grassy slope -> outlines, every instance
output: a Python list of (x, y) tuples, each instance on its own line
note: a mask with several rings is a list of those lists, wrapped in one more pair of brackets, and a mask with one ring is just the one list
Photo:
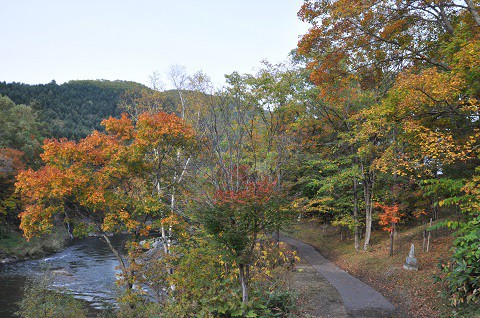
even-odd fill
[(40, 237), (35, 237), (28, 241), (24, 238), (20, 232), (13, 230), (8, 231), (7, 233), (0, 238), (0, 259), (20, 259), (35, 258), (47, 254), (61, 250), (68, 238), (68, 233), (62, 229), (56, 229), (53, 234)]
[[(394, 246), (395, 251), (393, 257), (389, 257), (389, 240), (388, 233), (379, 231), (373, 233), (371, 248), (367, 251), (355, 252), (352, 238), (341, 240), (338, 230), (334, 228), (327, 228), (314, 221), (296, 224), (288, 230), (288, 234), (307, 242), (342, 268), (367, 283), (373, 286), (382, 293), (403, 312), (416, 317), (438, 317), (446, 314), (445, 301), (438, 295), (441, 288), (439, 284), (433, 282), (432, 276), (439, 273), (438, 264), (440, 259), (447, 260), (451, 254), (450, 250), (452, 241), (452, 236), (450, 232), (443, 230), (437, 230), (432, 233), (430, 253), (422, 252), (422, 226), (405, 229), (400, 228)], [(402, 268), (412, 243), (415, 244), (416, 255), (419, 265), (419, 271), (407, 271)]]

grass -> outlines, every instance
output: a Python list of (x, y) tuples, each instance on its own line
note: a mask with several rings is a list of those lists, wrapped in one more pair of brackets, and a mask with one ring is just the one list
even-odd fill
[(52, 234), (39, 237), (35, 237), (28, 241), (22, 236), (21, 232), (13, 229), (8, 229), (0, 238), (0, 258), (7, 258), (20, 259), (35, 258), (47, 254), (58, 251), (62, 249), (68, 237), (68, 233), (62, 229), (55, 229)]
[[(337, 265), (367, 283), (373, 286), (383, 294), (405, 315), (417, 317), (437, 317), (450, 315), (450, 311), (446, 305), (446, 301), (440, 297), (441, 285), (433, 281), (433, 276), (439, 274), (438, 263), (442, 260), (446, 260), (451, 256), (452, 237), (451, 232), (444, 230), (433, 230), (429, 253), (422, 251), (423, 236), (422, 235), (423, 227), (421, 226), (399, 228), (398, 235), (395, 239), (394, 246), (394, 256), (389, 257), (389, 234), (382, 231), (376, 231), (372, 232), (371, 247), (366, 251), (355, 252), (352, 237), (341, 240), (338, 228), (326, 227), (315, 221), (298, 223), (287, 230), (287, 234), (304, 241), (313, 246)], [(419, 264), (419, 271), (407, 271), (402, 268), (412, 243), (415, 245), (415, 255)]]

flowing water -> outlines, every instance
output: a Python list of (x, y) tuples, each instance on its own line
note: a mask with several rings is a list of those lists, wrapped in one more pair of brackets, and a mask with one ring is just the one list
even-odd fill
[[(115, 306), (116, 292), (115, 277), (117, 270), (118, 262), (103, 238), (92, 237), (90, 238), (73, 240), (65, 250), (41, 259), (19, 262), (0, 266), (0, 318), (14, 317), (14, 313), (18, 308), (15, 303), (22, 299), (24, 286), (30, 281), (41, 278), (47, 274), (51, 280), (51, 288), (72, 294), (73, 296), (86, 302), (93, 308), (99, 309), (109, 306)], [(109, 239), (118, 250), (124, 243), (126, 237), (116, 236)]]

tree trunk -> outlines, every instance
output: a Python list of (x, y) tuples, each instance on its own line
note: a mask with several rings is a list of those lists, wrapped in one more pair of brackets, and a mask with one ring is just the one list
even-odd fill
[[(370, 243), (371, 232), (372, 226), (372, 217), (373, 207), (372, 200), (373, 196), (374, 178), (374, 173), (370, 171), (364, 173), (364, 185), (365, 207), (365, 215), (366, 213), (365, 222), (365, 238), (363, 250), (367, 250)], [(364, 170), (363, 165), (361, 170)]]
[(433, 220), (437, 220), (438, 218), (438, 210), (436, 202), (437, 202), (437, 197), (435, 197), (433, 203)]
[[(429, 229), (428, 234), (426, 249), (426, 252), (429, 252), (430, 246), (431, 234), (431, 230), (430, 231)], [(432, 218), (430, 218), (430, 229), (431, 229), (432, 225)]]
[(168, 242), (168, 239), (166, 233), (165, 228), (162, 224), (161, 231), (162, 238), (163, 244), (163, 246), (165, 254), (169, 254), (169, 250), (167, 240)]
[(123, 259), (118, 251), (114, 248), (109, 239), (104, 233), (102, 236), (113, 253), (119, 262), (122, 271), (126, 281), (125, 285), (128, 290), (132, 289), (133, 285), (130, 280), (131, 273), (129, 272), (127, 267)]
[(392, 224), (392, 226), (390, 234), (390, 254), (389, 252), (390, 257), (393, 256), (394, 248), (394, 238), (396, 225), (393, 221)]
[(467, 5), (469, 10), (472, 15), (473, 18), (477, 25), (478, 26), (480, 26), (480, 16), (475, 6), (475, 5), (472, 0), (465, 0), (465, 2)]
[(422, 216), (423, 230), (423, 238), (422, 251), (425, 252), (426, 252), (426, 248), (427, 232), (427, 224), (423, 217)]
[(248, 301), (248, 279), (247, 275), (248, 271), (248, 265), (240, 264), (239, 267), (239, 275), (242, 291), (242, 301), (243, 303), (247, 303)]
[(365, 237), (363, 249), (365, 252), (370, 244), (371, 231), (372, 223), (372, 216), (369, 207), (366, 207), (366, 211), (365, 228)]
[(358, 222), (358, 201), (357, 184), (357, 180), (355, 176), (354, 179), (354, 211), (353, 218), (355, 223), (354, 228), (354, 242), (355, 250), (358, 251), (360, 247), (360, 234)]

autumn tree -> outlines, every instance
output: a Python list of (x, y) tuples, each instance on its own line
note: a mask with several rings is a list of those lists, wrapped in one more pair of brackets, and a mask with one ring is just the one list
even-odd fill
[[(46, 140), (43, 147), (42, 159), (45, 165), (38, 170), (29, 169), (19, 174), (16, 186), (26, 203), (26, 208), (20, 215), (22, 228), (27, 239), (36, 234), (50, 231), (55, 221), (60, 221), (73, 225), (73, 234), (84, 235), (90, 232), (113, 233), (127, 231), (135, 235), (148, 235), (149, 231), (159, 230), (174, 220), (162, 191), (172, 186), (171, 170), (180, 169), (172, 164), (177, 148), (188, 148), (192, 144), (194, 132), (177, 116), (159, 112), (155, 114), (143, 113), (135, 123), (125, 114), (120, 118), (112, 118), (102, 121), (107, 133), (94, 132), (78, 142), (65, 140)], [(119, 259), (128, 287), (132, 284), (132, 278), (120, 254), (112, 248)], [(109, 243), (108, 237), (104, 235), (105, 240)]]
[[(333, 105), (345, 105), (347, 101), (340, 98), (353, 89), (370, 96), (372, 102), (365, 104), (352, 118), (356, 122), (350, 140), (357, 158), (370, 158), (364, 168), (375, 173), (377, 202), (389, 202), (382, 205), (384, 222), (395, 220), (393, 207), (399, 204), (409, 207), (405, 212), (408, 218), (417, 211), (431, 211), (433, 217), (437, 217), (440, 205), (448, 212), (463, 211), (465, 229), (459, 231), (453, 263), (444, 267), (449, 288), (448, 293), (453, 304), (476, 302), (475, 284), (466, 277), (478, 269), (462, 265), (461, 258), (475, 255), (466, 245), (476, 245), (476, 234), (473, 230), (476, 220), (469, 207), (475, 201), (471, 196), (475, 191), (474, 171), (479, 162), (475, 152), (478, 146), (479, 69), (479, 25), (478, 4), (473, 1), (407, 1), (391, 2), (380, 0), (375, 2), (306, 0), (299, 13), (300, 18), (313, 26), (299, 42), (299, 53), (303, 55), (311, 72), (310, 80), (319, 88), (319, 98)], [(414, 190), (416, 198), (404, 194), (410, 190)], [(449, 220), (445, 224), (458, 224)], [(475, 264), (475, 257), (469, 260)], [(373, 203), (365, 201), (365, 206)]]
[[(312, 28), (300, 41), (298, 50), (305, 58), (311, 71), (310, 79), (318, 86), (320, 99), (337, 107), (348, 104), (353, 99), (344, 99), (353, 93), (370, 96), (371, 101), (363, 105), (364, 110), (347, 116), (355, 121), (355, 126), (349, 133), (355, 159), (363, 172), (362, 184), (365, 192), (366, 228), (365, 247), (367, 246), (372, 203), (369, 198), (376, 179), (386, 173), (391, 175), (388, 188), (399, 182), (401, 176), (425, 176), (444, 171), (445, 167), (468, 155), (469, 141), (460, 135), (470, 136), (476, 121), (472, 119), (475, 113), (470, 111), (476, 104), (472, 90), (465, 92), (464, 77), (458, 71), (459, 60), (468, 65), (477, 51), (474, 46), (478, 26), (474, 4), (443, 1), (428, 4), (420, 1), (389, 2), (379, 1), (372, 3), (336, 1), (305, 1), (299, 13), (301, 19), (312, 24)], [(475, 78), (473, 68), (461, 66), (463, 70)], [(466, 52), (465, 47), (470, 47), (470, 55)], [(462, 131), (452, 125), (467, 129)]]
[(460, 36), (456, 31), (457, 26), (465, 22), (472, 27), (478, 26), (477, 15), (473, 2), (440, 1), (436, 2), (410, 1), (389, 2), (382, 0), (371, 3), (359, 1), (342, 1), (305, 0), (298, 16), (304, 21), (312, 24), (312, 27), (299, 43), (300, 52), (313, 57), (310, 66), (313, 70), (312, 81), (326, 89), (331, 84), (338, 84), (343, 87), (339, 80), (348, 77), (353, 72), (362, 75), (363, 83), (375, 87), (387, 79), (390, 72), (398, 72), (407, 66), (426, 64), (447, 71), (452, 68), (446, 63), (438, 49), (438, 41), (454, 41)]
[(390, 236), (390, 247), (389, 252), (390, 256), (393, 256), (394, 249), (394, 236), (397, 224), (401, 221), (402, 214), (399, 210), (399, 206), (398, 203), (391, 206), (387, 205), (383, 205), (377, 202), (376, 202), (375, 206), (381, 209), (382, 213), (379, 216), (380, 220), (379, 223), (382, 227), (383, 230), (388, 232)]
[(217, 243), (228, 254), (232, 264), (236, 264), (242, 289), (242, 298), (245, 304), (249, 297), (249, 273), (255, 261), (254, 249), (262, 232), (267, 230), (274, 231), (285, 219), (285, 209), (277, 209), (280, 188), (276, 177), (283, 174), (283, 158), (278, 156), (275, 138), (280, 136), (286, 130), (275, 111), (281, 107), (273, 95), (268, 96), (265, 90), (274, 90), (277, 83), (267, 73), (256, 77), (234, 73), (227, 77), (229, 85), (226, 90), (218, 94), (208, 105), (202, 134), (205, 136), (203, 150), (195, 163), (199, 176), (196, 187), (200, 189), (201, 196), (194, 201), (198, 204), (193, 207), (195, 219), (203, 229), (209, 233)]
[[(363, 147), (358, 137), (358, 115), (361, 110), (375, 102), (372, 95), (359, 89), (352, 79), (350, 88), (337, 93), (334, 97), (323, 98), (318, 88), (307, 88), (304, 93), (305, 97), (303, 106), (299, 112), (301, 116), (292, 127), (291, 131), (300, 142), (302, 161), (307, 164), (303, 167), (305, 173), (311, 174), (297, 178), (300, 182), (296, 187), (307, 196), (307, 205), (311, 205), (309, 200), (326, 203), (318, 205), (331, 212), (336, 224), (352, 229), (354, 233), (355, 248), (358, 250), (360, 246), (360, 225), (363, 219), (359, 212), (364, 208), (366, 217), (366, 228), (370, 228), (370, 216), (372, 209), (371, 201), (376, 176), (371, 164), (377, 155), (375, 139), (373, 139)], [(327, 202), (321, 198), (332, 198)]]
[(247, 179), (240, 183), (241, 188), (233, 190), (217, 190), (212, 202), (200, 209), (196, 218), (209, 234), (213, 235), (214, 239), (228, 250), (229, 255), (238, 267), (240, 283), (242, 288), (242, 299), (245, 304), (249, 299), (249, 284), (251, 267), (254, 262), (254, 249), (262, 231), (273, 229), (278, 217), (278, 199), (274, 189), (275, 184), (264, 180), (251, 181)]

